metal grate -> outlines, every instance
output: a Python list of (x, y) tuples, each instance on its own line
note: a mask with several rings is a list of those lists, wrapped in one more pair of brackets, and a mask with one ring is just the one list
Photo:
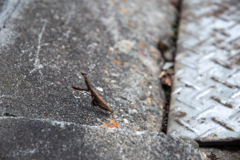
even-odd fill
[(187, 137), (194, 139), (201, 142), (222, 142), (240, 140), (240, 3), (235, 0), (212, 0), (208, 1), (190, 0), (185, 0), (183, 3), (181, 23), (178, 45), (178, 52), (176, 58), (174, 84), (172, 91), (167, 134), (174, 136)]

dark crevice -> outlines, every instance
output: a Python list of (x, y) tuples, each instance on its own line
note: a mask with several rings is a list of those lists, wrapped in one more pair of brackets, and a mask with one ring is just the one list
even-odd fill
[(170, 99), (171, 87), (170, 87), (166, 85), (162, 85), (162, 87), (165, 93), (165, 102), (164, 109), (163, 118), (162, 129), (162, 133), (163, 131), (166, 135), (167, 129), (168, 116), (170, 104)]
[(17, 117), (17, 116), (10, 113), (4, 113), (3, 116), (13, 117)]
[[(167, 54), (172, 54), (170, 57), (172, 56), (174, 58), (170, 59), (166, 59), (165, 57), (165, 62), (170, 62), (174, 63), (175, 55), (176, 55), (177, 47), (178, 34), (180, 22), (181, 12), (181, 8), (182, 0), (172, 0), (171, 2), (176, 9), (177, 11), (176, 16), (176, 20), (172, 27), (173, 33), (174, 33), (172, 37), (170, 39), (168, 43), (168, 45), (161, 41), (158, 43), (158, 47), (161, 52), (164, 58), (165, 55), (166, 57), (165, 53), (170, 52)], [(169, 68), (165, 68), (162, 72), (166, 71), (166, 75), (161, 78), (161, 82), (165, 95), (165, 101), (163, 117), (162, 130), (166, 135), (167, 131), (167, 128), (168, 116), (170, 104), (171, 96), (172, 78), (173, 71), (174, 69), (174, 65)], [(170, 83), (166, 80), (170, 79), (171, 81)], [(168, 51), (171, 49), (171, 52)]]
[(172, 3), (175, 7), (177, 11), (176, 20), (176, 21), (172, 28), (173, 28), (174, 34), (175, 35), (171, 38), (172, 42), (173, 45), (175, 49), (174, 51), (174, 55), (176, 54), (177, 44), (178, 37), (178, 33), (180, 25), (181, 13), (182, 0), (172, 0)]

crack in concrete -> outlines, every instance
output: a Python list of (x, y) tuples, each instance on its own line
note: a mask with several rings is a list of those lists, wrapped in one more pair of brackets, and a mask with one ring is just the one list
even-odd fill
[(41, 49), (41, 42), (43, 33), (44, 33), (47, 22), (47, 21), (46, 19), (43, 25), (42, 29), (39, 35), (38, 36), (38, 43), (36, 55), (35, 61), (33, 65), (34, 65), (34, 69), (30, 71), (30, 73), (35, 72), (33, 71), (39, 70), (39, 72), (42, 76), (44, 74), (39, 69), (43, 68), (43, 66), (40, 62), (39, 55), (39, 53)]

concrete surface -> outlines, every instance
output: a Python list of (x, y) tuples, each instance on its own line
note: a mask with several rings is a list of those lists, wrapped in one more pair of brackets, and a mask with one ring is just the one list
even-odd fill
[[(83, 71), (87, 72), (91, 83), (95, 87), (106, 91), (107, 102), (114, 111), (114, 116), (123, 128), (134, 130), (148, 130), (159, 131), (161, 127), (164, 99), (157, 76), (160, 71), (160, 54), (154, 46), (160, 38), (167, 39), (172, 33), (170, 25), (174, 22), (174, 8), (166, 1), (120, 1), (90, 1), (86, 0), (78, 1), (26, 1), (15, 0), (6, 2), (6, 9), (2, 12), (0, 26), (1, 46), (0, 53), (1, 57), (0, 98), (0, 115), (7, 114), (29, 118), (47, 118), (55, 120), (92, 125), (100, 125), (108, 120), (110, 114), (95, 107), (91, 107), (91, 98), (87, 96), (79, 96), (80, 92), (73, 90), (71, 86), (73, 84), (85, 87), (84, 79), (79, 72)], [(86, 113), (90, 106), (89, 114)]]
[[(1, 159), (132, 159), (200, 159), (198, 148), (194, 148), (192, 142), (166, 137), (163, 133), (157, 134), (161, 129), (164, 100), (164, 96), (160, 87), (158, 76), (162, 62), (159, 51), (154, 47), (160, 39), (167, 41), (173, 33), (170, 28), (175, 19), (175, 10), (168, 0), (159, 1), (155, 0), (146, 1), (140, 0), (129, 1), (111, 0), (106, 1), (86, 0), (56, 1), (10, 0), (4, 2), (0, 17), (0, 68), (1, 72), (0, 81), (0, 153)], [(84, 87), (84, 80), (80, 73), (82, 71), (87, 72), (91, 83), (95, 88), (101, 91), (105, 90), (107, 102), (114, 111), (114, 119), (122, 125), (120, 131), (101, 127), (102, 123), (108, 123), (111, 114), (101, 110), (97, 107), (91, 107), (91, 98), (72, 89), (72, 84)]]
[(162, 133), (159, 134), (147, 131), (141, 131), (133, 132), (129, 130), (115, 129), (109, 129), (104, 127), (80, 125), (75, 123), (59, 121), (55, 121), (47, 119), (37, 119), (15, 118), (1, 118), (0, 130), (1, 128), (0, 137), (0, 145), (3, 146), (0, 152), (0, 159), (80, 159), (173, 159), (183, 160), (182, 159), (200, 160), (200, 155), (197, 149), (187, 142), (182, 140), (169, 137)]

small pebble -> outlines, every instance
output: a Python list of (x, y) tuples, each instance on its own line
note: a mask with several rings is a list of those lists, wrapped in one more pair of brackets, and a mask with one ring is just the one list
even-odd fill
[(119, 75), (115, 73), (111, 73), (112, 76), (116, 77), (120, 76)]
[(66, 48), (65, 47), (63, 44), (62, 47), (60, 47), (61, 50)]
[(79, 103), (75, 100), (72, 101), (76, 104)]
[(113, 47), (109, 47), (110, 52), (111, 51), (114, 51), (114, 48)]
[(164, 70), (166, 70), (172, 67), (173, 67), (174, 63), (172, 62), (166, 62), (162, 68)]
[(116, 83), (116, 80), (111, 80), (111, 83)]
[(58, 20), (59, 18), (59, 16), (58, 15), (54, 15), (53, 18)]
[(130, 122), (126, 119), (122, 119), (124, 120), (124, 123), (128, 123)]
[(207, 157), (207, 155), (203, 152), (199, 152), (201, 153), (201, 157), (204, 159), (208, 158)]
[(135, 109), (131, 110), (134, 111), (132, 112), (138, 114), (138, 111)]
[(107, 79), (106, 77), (105, 80), (108, 84), (109, 80), (108, 77)]
[(135, 42), (127, 40), (122, 40), (118, 42), (117, 43), (115, 46), (115, 48), (119, 50), (121, 52), (127, 54), (131, 51), (134, 46)]
[(159, 115), (159, 111), (155, 110), (153, 110), (154, 113), (158, 115)]
[(122, 108), (121, 110), (120, 108), (120, 112), (123, 112)]
[(99, 87), (96, 87), (97, 90), (103, 92), (103, 88)]

